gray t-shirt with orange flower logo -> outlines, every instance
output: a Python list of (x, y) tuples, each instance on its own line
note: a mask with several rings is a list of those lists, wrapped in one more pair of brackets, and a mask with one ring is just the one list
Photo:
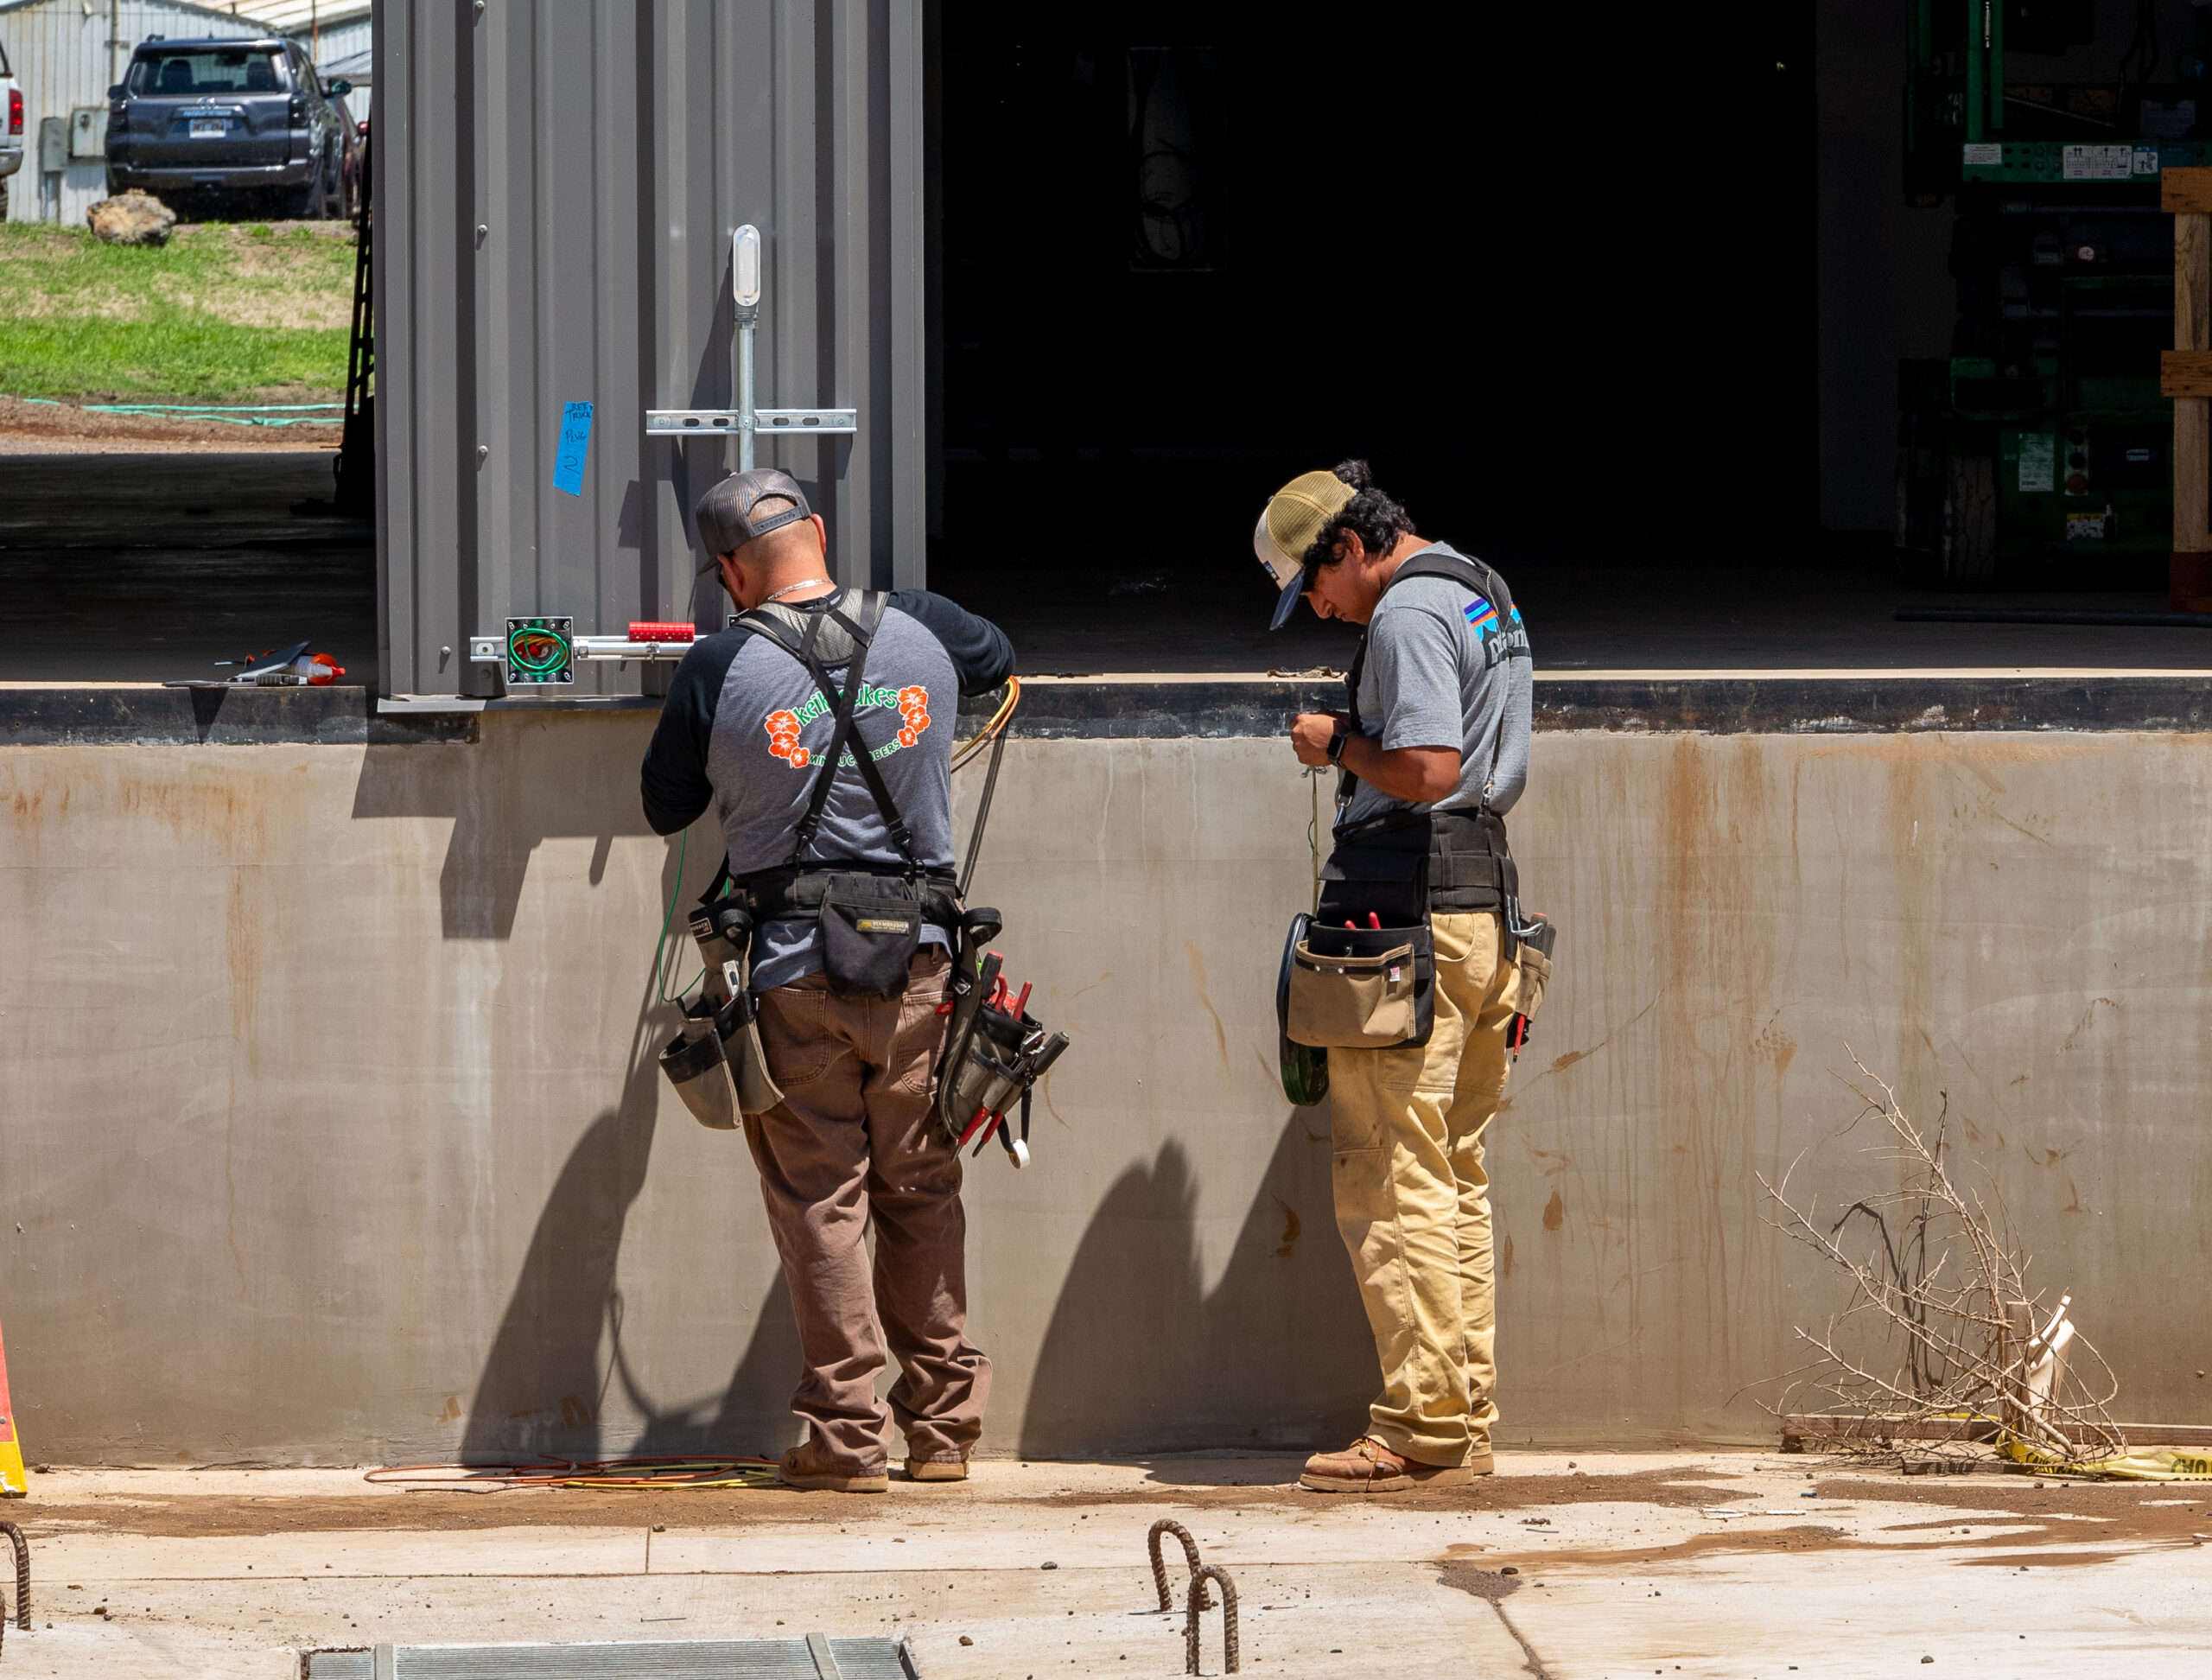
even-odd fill
[[(784, 865), (836, 728), (835, 713), (804, 665), (768, 638), (741, 627), (701, 639), (678, 665), (640, 776), (645, 817), (658, 834), (683, 830), (713, 805), (736, 875)], [(861, 690), (855, 697), (855, 736), (839, 765), (808, 861), (896, 865), (902, 860), (851, 753), (868, 750), (908, 828), (918, 862), (934, 870), (955, 868), (949, 770), (958, 697), (995, 689), (1013, 670), (1014, 651), (1001, 631), (944, 598), (922, 590), (892, 593), (864, 664)], [(790, 983), (822, 967), (815, 923), (768, 923), (756, 934), (753, 981), (760, 990)], [(801, 613), (824, 609), (841, 597), (787, 604)], [(858, 602), (846, 592), (849, 615)]]

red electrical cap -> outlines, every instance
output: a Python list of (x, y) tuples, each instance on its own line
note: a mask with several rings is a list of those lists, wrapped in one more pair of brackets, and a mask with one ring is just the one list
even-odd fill
[(689, 622), (632, 621), (628, 626), (628, 637), (632, 642), (667, 643), (687, 643), (696, 640), (696, 626)]

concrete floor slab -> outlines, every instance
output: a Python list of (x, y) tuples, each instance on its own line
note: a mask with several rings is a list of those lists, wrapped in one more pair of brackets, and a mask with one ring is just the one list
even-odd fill
[[(67, 1472), (35, 1476), (33, 1499), (10, 1507), (35, 1546), (34, 1632), (8, 1636), (10, 1674), (283, 1680), (306, 1648), (650, 1639), (788, 1639), (806, 1632), (910, 1639), (931, 1680), (1181, 1673), (1182, 1614), (1159, 1614), (1144, 1545), (1152, 1522), (1173, 1516), (1238, 1583), (1243, 1672), (1307, 1677), (1530, 1676), (1535, 1680), (1809, 1679), (1966, 1672), (1978, 1677), (2177, 1676), (2203, 1671), (2210, 1500), (2192, 1486), (2068, 1486), (1999, 1474), (1904, 1478), (1769, 1454), (1506, 1454), (1498, 1475), (1470, 1487), (1363, 1499), (1314, 1495), (1294, 1486), (1295, 1458), (1166, 1459), (1084, 1465), (992, 1460), (963, 1486), (894, 1485), (880, 1498), (752, 1491), (410, 1492), (340, 1471)], [(1206, 1617), (1205, 1672), (1221, 1671), (1220, 1613)]]

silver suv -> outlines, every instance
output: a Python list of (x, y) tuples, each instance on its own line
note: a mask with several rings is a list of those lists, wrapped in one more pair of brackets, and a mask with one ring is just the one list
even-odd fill
[(194, 194), (273, 199), (273, 214), (302, 220), (350, 214), (354, 182), (356, 132), (340, 100), (350, 85), (340, 80), (322, 87), (305, 53), (290, 41), (270, 37), (224, 40), (149, 41), (136, 48), (124, 82), (110, 89), (107, 157), (110, 192), (143, 188), (176, 206)]
[(23, 161), (25, 141), (25, 101), (14, 79), (4, 48), (0, 46), (0, 220), (7, 220), (10, 187), (9, 178), (20, 169)]

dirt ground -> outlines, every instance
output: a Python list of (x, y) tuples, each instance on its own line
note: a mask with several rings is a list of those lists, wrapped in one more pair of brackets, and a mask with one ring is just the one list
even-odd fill
[(70, 404), (36, 402), (0, 395), (0, 455), (124, 453), (235, 453), (245, 451), (334, 450), (340, 443), (340, 428), (334, 423), (266, 426), (98, 412)]
[[(180, 1477), (164, 1472), (162, 1492), (106, 1492), (89, 1499), (36, 1500), (38, 1520), (76, 1530), (168, 1537), (241, 1537), (308, 1531), (453, 1531), (523, 1524), (579, 1528), (637, 1525), (702, 1530), (818, 1522), (825, 1512), (853, 1508), (848, 1498), (775, 1488), (721, 1490), (505, 1487), (495, 1481), (435, 1487), (385, 1482), (337, 1494), (193, 1494), (171, 1492)], [(1796, 1497), (1910, 1508), (1911, 1518), (1884, 1524), (1881, 1534), (1949, 1549), (1980, 1527), (1984, 1545), (1999, 1544), (1990, 1522), (2001, 1518), (2003, 1546), (2196, 1545), (2212, 1530), (2212, 1487), (2183, 1484), (2082, 1483), (1999, 1473), (1903, 1477), (1837, 1470), (1813, 1459)], [(1693, 1463), (1625, 1472), (1540, 1473), (1493, 1477), (1464, 1486), (1392, 1495), (1389, 1508), (1420, 1514), (1511, 1513), (1580, 1505), (1633, 1504), (1672, 1511), (1727, 1510), (1744, 1491), (1729, 1479), (1740, 1467), (1716, 1465), (1708, 1474)], [(1294, 1466), (1255, 1460), (1251, 1479), (1231, 1480), (1237, 1460), (1207, 1461), (1220, 1482), (1177, 1484), (1174, 1460), (1160, 1460), (1141, 1486), (1056, 1487), (1052, 1463), (1031, 1465), (1022, 1496), (1042, 1510), (1090, 1511), (1166, 1505), (1218, 1517), (1317, 1498), (1295, 1487)], [(1811, 1524), (1700, 1537), (1696, 1543), (1607, 1550), (1609, 1559), (1644, 1562), (1765, 1546), (1850, 1543), (1833, 1527)], [(1789, 1473), (1788, 1457), (1765, 1461), (1769, 1473)], [(1961, 1511), (1978, 1513), (1974, 1525), (1960, 1527)]]
[[(791, 1639), (808, 1630), (906, 1639), (931, 1680), (1180, 1673), (1181, 1613), (1160, 1614), (1145, 1543), (1154, 1522), (1179, 1521), (1238, 1583), (1244, 1673), (1319, 1680), (1524, 1675), (1530, 1680), (1614, 1680), (1645, 1670), (1696, 1680), (1847, 1680), (1956, 1670), (2012, 1680), (2123, 1673), (2133, 1680), (2202, 1673), (2202, 1588), (2212, 1486), (2076, 1483), (2004, 1473), (1908, 1476), (1796, 1454), (1688, 1452), (1669, 1454), (1501, 1453), (1498, 1475), (1463, 1488), (1360, 1499), (1301, 1491), (1294, 1457), (1173, 1458), (1088, 1464), (989, 1460), (963, 1485), (906, 1483), (869, 1498), (779, 1490), (413, 1489), (341, 1470), (42, 1470), (6, 1511), (29, 1534), (35, 1579), (31, 1632), (10, 1632), (5, 1660), (29, 1674), (289, 1680), (362, 1673), (368, 1647)], [(1206, 1619), (1205, 1672), (1219, 1673), (1219, 1615)]]

